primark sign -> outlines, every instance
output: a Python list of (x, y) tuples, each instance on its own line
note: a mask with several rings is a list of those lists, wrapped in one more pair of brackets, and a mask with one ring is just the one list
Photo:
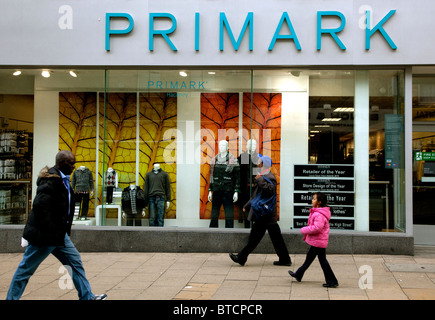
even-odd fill
[[(299, 32), (307, 26), (293, 23), (290, 12), (282, 12), (280, 18), (275, 21), (269, 19), (269, 23), (274, 26), (275, 33), (271, 33), (267, 43), (256, 44), (254, 34), (262, 30), (262, 26), (256, 23), (255, 12), (248, 12), (243, 19), (231, 20), (227, 12), (219, 12), (217, 18), (198, 12), (193, 12), (191, 17), (194, 30), (189, 30), (191, 49), (195, 51), (200, 51), (202, 46), (201, 39), (212, 39), (216, 37), (200, 37), (202, 26), (217, 22), (214, 29), (218, 31), (218, 45), (219, 51), (224, 51), (225, 37), (229, 38), (231, 42), (231, 50), (238, 51), (243, 40), (247, 39), (249, 51), (254, 51), (254, 46), (263, 50), (273, 51), (278, 42), (287, 42), (297, 51), (303, 51)], [(388, 33), (388, 29), (394, 28), (394, 25), (386, 26), (388, 21), (393, 20), (396, 10), (392, 9), (377, 21), (373, 21), (371, 9), (364, 11), (357, 21), (349, 21), (343, 12), (337, 11), (318, 11), (314, 12), (316, 24), (315, 31), (316, 47), (317, 51), (322, 51), (322, 42), (326, 38), (330, 38), (340, 50), (346, 51), (348, 44), (342, 39), (341, 35), (349, 24), (357, 24), (361, 30), (360, 34), (366, 50), (371, 50), (371, 40), (376, 33), (384, 40), (387, 46), (393, 50), (397, 50), (397, 45)], [(148, 51), (154, 51), (154, 43), (158, 38), (162, 39), (172, 51), (178, 51), (179, 45), (174, 38), (179, 26), (178, 16), (169, 12), (149, 12), (148, 17), (149, 22), (147, 26), (140, 20), (140, 28), (147, 27), (148, 39), (141, 39), (148, 42)], [(105, 52), (116, 50), (116, 46), (112, 44), (113, 38), (126, 38), (132, 34), (137, 22), (131, 13), (123, 12), (106, 12), (105, 17)], [(243, 25), (236, 30), (233, 25)], [(122, 28), (113, 25), (122, 23)], [(166, 27), (159, 27), (163, 22)], [(116, 43), (121, 46), (121, 41)], [(183, 22), (187, 18), (183, 16)], [(185, 30), (185, 26), (180, 27)]]

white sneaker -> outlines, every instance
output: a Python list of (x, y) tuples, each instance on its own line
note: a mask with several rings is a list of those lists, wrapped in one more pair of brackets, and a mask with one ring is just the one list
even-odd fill
[(107, 296), (106, 294), (101, 294), (103, 295), (95, 295), (93, 299), (91, 300), (106, 300)]

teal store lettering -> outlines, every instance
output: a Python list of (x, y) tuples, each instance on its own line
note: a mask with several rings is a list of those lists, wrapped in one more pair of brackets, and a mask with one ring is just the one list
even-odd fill
[[(316, 47), (318, 51), (322, 51), (322, 39), (329, 36), (341, 50), (347, 50), (346, 46), (339, 36), (346, 26), (346, 18), (344, 14), (338, 11), (317, 11), (316, 42)], [(162, 37), (172, 51), (178, 51), (176, 44), (171, 39), (171, 35), (177, 30), (177, 19), (173, 14), (167, 13), (149, 13), (148, 50), (154, 51), (154, 39), (158, 37)], [(224, 34), (226, 33), (232, 44), (233, 50), (238, 51), (243, 38), (247, 35), (249, 37), (248, 45), (249, 51), (254, 51), (254, 12), (249, 12), (239, 33), (235, 35), (228, 19), (224, 12), (219, 12), (219, 50), (224, 52)], [(111, 51), (110, 41), (113, 36), (125, 36), (131, 33), (134, 27), (134, 20), (131, 14), (127, 13), (106, 13), (105, 34), (105, 51)], [(285, 41), (292, 42), (297, 51), (301, 51), (302, 47), (288, 12), (283, 12), (268, 47), (268, 51), (273, 51), (277, 41)], [(371, 14), (370, 10), (365, 12), (365, 17), (366, 21), (364, 33), (365, 39), (365, 50), (371, 50), (371, 39), (374, 34), (378, 32), (390, 47), (391, 49), (396, 50), (397, 46), (384, 28), (385, 23), (393, 16), (396, 10), (391, 10), (372, 28), (370, 28), (371, 22), (370, 20)], [(194, 38), (193, 45), (195, 51), (200, 51), (200, 13), (196, 12), (194, 16)], [(128, 26), (124, 29), (111, 29), (111, 20), (127, 20)], [(159, 20), (165, 20), (170, 23), (170, 27), (166, 29), (156, 29), (154, 23)], [(322, 24), (325, 19), (329, 19), (336, 20), (337, 26), (333, 28), (325, 28)], [(290, 33), (282, 34), (282, 29), (288, 29)]]
[(148, 89), (152, 88), (157, 89), (181, 89), (198, 90), (205, 89), (204, 85), (207, 81), (191, 81), (187, 82), (183, 81), (179, 83), (178, 81), (148, 81), (147, 83)]

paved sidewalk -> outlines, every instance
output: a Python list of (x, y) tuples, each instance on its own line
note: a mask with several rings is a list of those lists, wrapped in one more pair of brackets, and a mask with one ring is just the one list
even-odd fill
[[(322, 288), (323, 275), (317, 258), (306, 273), (302, 282), (297, 282), (288, 275), (288, 270), (295, 270), (304, 262), (305, 254), (290, 255), (294, 264), (290, 267), (274, 266), (273, 262), (277, 256), (273, 254), (251, 254), (243, 267), (231, 261), (228, 254), (218, 253), (121, 253), (117, 252), (93, 253), (81, 253), (87, 276), (95, 294), (107, 293), (110, 300), (291, 300), (380, 300), (435, 300), (435, 247), (416, 247), (414, 256), (384, 255), (326, 255), (340, 283), (339, 287), (330, 289)], [(51, 256), (43, 262), (29, 282), (22, 300), (78, 300), (75, 288), (70, 289), (65, 270), (55, 257)], [(5, 299), (7, 290), (14, 272), (22, 257), (21, 253), (0, 254), (0, 299)]]

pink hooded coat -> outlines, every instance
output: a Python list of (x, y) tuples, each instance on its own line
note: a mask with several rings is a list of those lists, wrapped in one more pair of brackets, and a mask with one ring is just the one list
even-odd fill
[(328, 246), (329, 232), (330, 229), (329, 222), (331, 216), (330, 207), (320, 207), (318, 208), (311, 208), (307, 226), (302, 228), (301, 232), (304, 236), (303, 240), (305, 240), (309, 245), (320, 248), (325, 248)]

